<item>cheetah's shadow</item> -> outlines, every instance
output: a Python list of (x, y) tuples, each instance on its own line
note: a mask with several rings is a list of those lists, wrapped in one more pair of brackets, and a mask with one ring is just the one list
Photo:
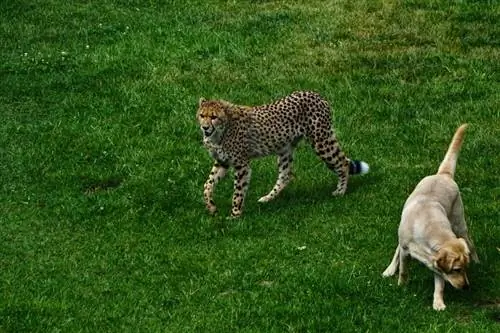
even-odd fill
[(309, 210), (316, 205), (322, 205), (329, 202), (338, 207), (342, 207), (342, 202), (346, 197), (348, 201), (353, 197), (362, 198), (366, 192), (370, 192), (372, 187), (380, 182), (381, 176), (371, 172), (370, 174), (361, 176), (352, 176), (349, 181), (348, 189), (344, 196), (333, 196), (332, 193), (335, 188), (336, 182), (336, 178), (327, 182), (308, 184), (300, 180), (295, 180), (286, 188), (272, 201), (265, 203), (255, 203), (259, 196), (266, 193), (253, 193), (249, 199), (253, 202), (247, 202), (247, 210), (252, 210), (251, 206), (258, 205), (258, 209), (261, 214), (279, 214), (281, 210), (286, 210), (291, 208), (296, 209), (305, 209)]

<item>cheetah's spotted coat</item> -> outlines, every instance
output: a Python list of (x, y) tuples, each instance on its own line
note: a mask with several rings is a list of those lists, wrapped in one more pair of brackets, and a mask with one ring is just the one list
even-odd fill
[(251, 159), (272, 154), (278, 154), (279, 176), (272, 190), (266, 195), (260, 198), (258, 202), (266, 202), (271, 200), (282, 191), (291, 179), (291, 175), (294, 145), (304, 136), (310, 141), (316, 152), (329, 168), (335, 171), (339, 178), (334, 195), (341, 195), (346, 192), (349, 174), (368, 173), (368, 165), (361, 161), (349, 160), (343, 152), (335, 136), (331, 123), (331, 113), (329, 105), (319, 94), (312, 92), (295, 92), (269, 105), (251, 107), (235, 105), (225, 101), (200, 99), (197, 118), (204, 136), (203, 143), (215, 161), (204, 187), (204, 200), (210, 213), (216, 213), (216, 207), (212, 197), (215, 186), (225, 175), (229, 167), (233, 166), (235, 170), (234, 191), (231, 215), (235, 217), (241, 215), (245, 196), (249, 184), (251, 171), (249, 163)]

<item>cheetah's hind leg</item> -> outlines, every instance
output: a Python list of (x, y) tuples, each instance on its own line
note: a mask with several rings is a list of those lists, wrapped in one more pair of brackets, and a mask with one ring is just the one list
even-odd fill
[(345, 194), (349, 177), (349, 159), (346, 157), (334, 135), (324, 129), (320, 129), (312, 138), (312, 145), (316, 153), (325, 163), (329, 169), (334, 171), (338, 177), (338, 182), (336, 188), (331, 195), (337, 196)]
[(262, 203), (271, 201), (273, 199), (285, 188), (292, 179), (293, 148), (289, 145), (283, 152), (278, 155), (278, 167), (279, 173), (278, 178), (272, 190), (266, 195), (261, 198), (257, 201)]

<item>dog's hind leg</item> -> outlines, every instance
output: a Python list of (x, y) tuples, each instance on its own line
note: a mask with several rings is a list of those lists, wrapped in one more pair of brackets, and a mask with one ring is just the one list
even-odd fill
[(405, 250), (400, 247), (399, 256), (399, 272), (398, 285), (401, 285), (407, 282), (408, 278), (407, 266), (409, 254)]
[(400, 249), (399, 245), (398, 245), (395, 251), (395, 253), (391, 262), (389, 265), (382, 274), (384, 278), (385, 277), (389, 277), (394, 275), (398, 269), (399, 263)]

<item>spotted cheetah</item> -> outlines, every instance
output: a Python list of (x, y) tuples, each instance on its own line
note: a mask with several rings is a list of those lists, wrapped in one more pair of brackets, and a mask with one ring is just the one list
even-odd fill
[(203, 134), (203, 143), (214, 160), (210, 175), (204, 185), (204, 200), (208, 210), (212, 215), (218, 211), (212, 198), (215, 186), (226, 174), (229, 167), (233, 166), (235, 171), (234, 190), (231, 214), (235, 218), (242, 214), (244, 199), (248, 188), (251, 173), (250, 160), (255, 158), (273, 154), (278, 155), (278, 178), (272, 190), (266, 195), (260, 198), (258, 202), (267, 202), (275, 198), (292, 179), (293, 148), (303, 136), (307, 138), (320, 158), (325, 162), (328, 168), (334, 170), (339, 177), (337, 186), (332, 195), (341, 195), (346, 192), (349, 174), (363, 174), (368, 172), (369, 166), (366, 162), (347, 159), (335, 136), (331, 123), (331, 112), (328, 102), (315, 92), (301, 91), (291, 94), (271, 104), (253, 107), (236, 105), (226, 101), (200, 99), (197, 114), (197, 119)]

